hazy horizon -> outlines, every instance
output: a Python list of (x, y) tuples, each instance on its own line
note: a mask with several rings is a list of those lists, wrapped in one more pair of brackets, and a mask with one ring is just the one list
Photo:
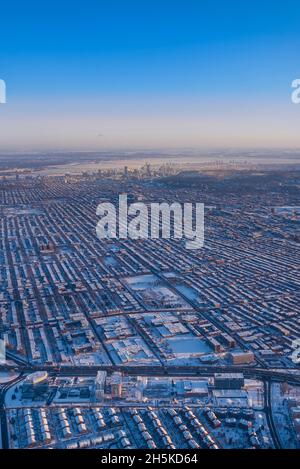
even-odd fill
[(237, 148), (300, 148), (299, 116), (300, 107), (291, 102), (291, 82), (299, 76), (299, 26), (300, 8), (297, 2), (290, 0), (279, 6), (270, 1), (254, 2), (247, 6), (235, 1), (225, 5), (221, 2), (208, 3), (190, 0), (183, 5), (178, 0), (171, 3), (130, 1), (125, 3), (116, 0), (109, 3), (90, 1), (71, 9), (54, 1), (50, 7), (41, 10), (36, 0), (19, 6), (17, 17), (14, 7), (8, 4), (2, 6), (3, 23), (0, 34), (0, 78), (5, 80), (7, 88), (7, 103), (0, 106), (0, 151), (17, 150), (39, 151), (56, 149), (88, 151), (127, 149), (232, 147)]

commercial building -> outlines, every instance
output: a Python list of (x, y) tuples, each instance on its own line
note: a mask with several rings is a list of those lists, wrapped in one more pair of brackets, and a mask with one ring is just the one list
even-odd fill
[(216, 389), (241, 389), (244, 385), (244, 375), (241, 373), (216, 373), (214, 376), (214, 384)]
[(105, 385), (107, 374), (107, 372), (105, 371), (98, 371), (97, 374), (95, 381), (95, 396), (96, 400), (103, 400), (104, 398), (105, 389)]
[(236, 365), (245, 364), (249, 364), (254, 362), (255, 361), (254, 354), (252, 351), (247, 351), (249, 352), (232, 352), (230, 353), (230, 357), (232, 364)]

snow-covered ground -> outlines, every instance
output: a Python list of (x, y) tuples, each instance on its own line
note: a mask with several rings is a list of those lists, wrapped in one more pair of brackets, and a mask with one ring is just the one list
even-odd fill
[(299, 444), (297, 441), (296, 435), (291, 420), (289, 416), (286, 398), (290, 395), (283, 392), (282, 388), (282, 384), (278, 383), (273, 383), (271, 397), (272, 395), (272, 402), (273, 416), (275, 423), (280, 439), (283, 448), (290, 449), (299, 448)]
[(12, 371), (0, 371), (0, 384), (4, 384), (8, 383), (12, 380), (16, 378), (18, 375), (19, 374)]

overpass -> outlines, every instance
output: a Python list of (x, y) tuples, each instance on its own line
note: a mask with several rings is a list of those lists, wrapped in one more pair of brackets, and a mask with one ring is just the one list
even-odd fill
[(118, 371), (126, 375), (155, 376), (176, 376), (180, 377), (191, 376), (195, 377), (200, 376), (212, 376), (216, 373), (243, 373), (246, 378), (253, 379), (269, 380), (285, 382), (296, 385), (300, 385), (300, 369), (298, 374), (292, 371), (278, 369), (266, 369), (257, 367), (243, 366), (204, 366), (182, 365), (177, 366), (159, 365), (145, 365), (127, 366), (110, 364), (102, 365), (46, 365), (37, 365), (23, 364), (13, 365), (8, 364), (0, 366), (0, 370), (7, 371), (12, 370), (24, 373), (32, 373), (36, 371), (47, 371), (51, 374), (69, 376), (95, 376), (98, 371), (106, 371), (110, 373)]

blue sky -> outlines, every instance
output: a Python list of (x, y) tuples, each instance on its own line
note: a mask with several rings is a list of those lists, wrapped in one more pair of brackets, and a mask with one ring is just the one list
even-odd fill
[(0, 148), (61, 148), (92, 149), (132, 147), (237, 146), (300, 146), (300, 141), (296, 131), (299, 126), (300, 108), (290, 103), (290, 84), (293, 79), (300, 77), (300, 3), (295, 1), (276, 2), (263, 0), (248, 2), (234, 1), (174, 0), (148, 1), (118, 0), (74, 2), (53, 0), (45, 6), (43, 2), (33, 1), (7, 3), (1, 6), (0, 53), (0, 77), (7, 82), (7, 104), (0, 107)]

